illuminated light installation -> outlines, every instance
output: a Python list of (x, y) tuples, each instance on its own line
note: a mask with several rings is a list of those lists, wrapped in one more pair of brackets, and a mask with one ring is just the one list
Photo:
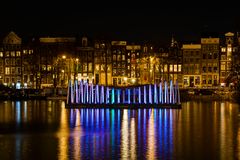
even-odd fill
[(120, 101), (120, 92), (121, 92), (119, 88), (117, 91), (117, 102), (119, 105)]
[[(177, 80), (174, 86), (173, 81), (170, 81), (170, 85), (169, 87), (167, 81), (161, 82), (157, 85), (158, 84), (150, 85), (146, 85), (128, 88), (118, 88), (101, 86), (87, 83), (88, 82), (83, 83), (83, 81), (78, 82), (77, 79), (73, 84), (71, 79), (68, 84), (67, 101), (67, 105), (76, 104), (80, 104), (84, 105), (91, 104), (102, 104), (104, 105), (125, 104), (129, 105), (133, 104), (140, 105), (146, 104), (153, 105), (161, 104), (159, 105), (170, 104), (180, 104), (180, 93)], [(141, 89), (143, 89), (143, 94), (141, 93)], [(164, 88), (163, 86), (164, 83)]]
[(131, 104), (130, 97), (130, 89), (129, 88), (127, 89), (128, 93), (128, 104)]
[(91, 103), (94, 103), (94, 95), (93, 84), (91, 84)]
[(136, 99), (136, 92), (135, 94), (136, 90), (137, 89), (133, 88), (133, 101), (134, 105), (136, 102), (135, 97)]
[(99, 85), (97, 84), (95, 89), (96, 91), (95, 95), (96, 93), (96, 103), (99, 103)]
[(141, 103), (141, 87), (137, 87), (139, 88), (138, 91), (138, 101), (140, 105)]
[(163, 103), (163, 95), (162, 82), (160, 82), (159, 87), (159, 103)]
[(75, 97), (74, 95), (75, 99), (74, 103), (80, 102), (79, 101), (79, 96), (78, 92), (79, 94), (78, 87), (78, 81), (76, 79), (75, 82), (74, 89), (75, 93), (74, 91), (75, 95)]
[(171, 104), (173, 99), (172, 94), (172, 81), (170, 81), (170, 102)]
[(157, 84), (155, 82), (154, 87), (154, 103), (157, 104), (158, 104), (158, 99), (157, 96), (158, 98), (157, 89)]
[(144, 84), (144, 96), (143, 94), (144, 98), (144, 103), (147, 104), (146, 99), (146, 86)]
[(80, 93), (81, 97), (80, 95), (81, 99), (81, 103), (84, 103), (84, 99), (83, 86), (83, 82), (81, 80), (80, 85), (80, 89), (81, 95)]
[(115, 103), (115, 99), (114, 88), (112, 88), (111, 99), (112, 97), (111, 102), (113, 105)]
[(150, 83), (149, 86), (149, 103), (152, 104), (152, 88)]
[(103, 104), (104, 104), (104, 86), (101, 86), (101, 96), (100, 103)]
[(109, 87), (107, 87), (106, 92), (106, 104), (109, 104)]

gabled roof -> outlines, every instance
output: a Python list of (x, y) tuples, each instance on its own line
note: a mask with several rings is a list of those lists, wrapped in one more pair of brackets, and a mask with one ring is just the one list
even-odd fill
[(229, 32), (225, 34), (225, 36), (230, 37), (230, 36), (234, 36), (234, 33), (230, 32)]
[(22, 42), (21, 38), (16, 35), (12, 30), (3, 40), (3, 44), (21, 44)]

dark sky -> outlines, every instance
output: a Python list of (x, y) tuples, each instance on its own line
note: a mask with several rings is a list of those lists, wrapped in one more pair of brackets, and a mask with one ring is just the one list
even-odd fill
[(148, 3), (145, 0), (145, 4), (135, 3), (117, 3), (113, 4), (98, 2), (83, 3), (80, 1), (76, 3), (65, 1), (66, 2), (52, 3), (40, 3), (35, 2), (27, 3), (14, 2), (7, 4), (1, 6), (0, 14), (1, 22), (0, 28), (1, 36), (12, 30), (21, 36), (52, 36), (59, 35), (63, 36), (80, 35), (86, 35), (91, 37), (116, 39), (117, 40), (126, 40), (140, 42), (147, 40), (162, 43), (168, 43), (172, 35), (179, 41), (198, 41), (203, 32), (218, 32), (223, 33), (229, 31), (240, 31), (240, 15), (238, 10), (234, 5), (229, 6), (204, 5), (190, 4), (186, 5), (158, 4)]

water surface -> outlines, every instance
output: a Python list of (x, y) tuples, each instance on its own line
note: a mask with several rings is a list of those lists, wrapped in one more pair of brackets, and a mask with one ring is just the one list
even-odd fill
[(195, 101), (183, 103), (181, 109), (140, 109), (136, 110), (118, 109), (65, 109), (65, 105), (64, 101), (2, 101), (0, 104), (0, 159), (103, 159), (221, 159), (225, 160), (234, 159), (240, 159), (240, 150), (239, 105), (228, 102), (200, 102)]

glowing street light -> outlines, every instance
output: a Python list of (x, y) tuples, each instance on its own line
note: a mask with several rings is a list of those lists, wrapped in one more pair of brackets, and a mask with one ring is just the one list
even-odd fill
[(66, 56), (64, 55), (63, 54), (62, 59), (66, 59)]
[(133, 85), (136, 81), (136, 79), (134, 77), (132, 80)]

